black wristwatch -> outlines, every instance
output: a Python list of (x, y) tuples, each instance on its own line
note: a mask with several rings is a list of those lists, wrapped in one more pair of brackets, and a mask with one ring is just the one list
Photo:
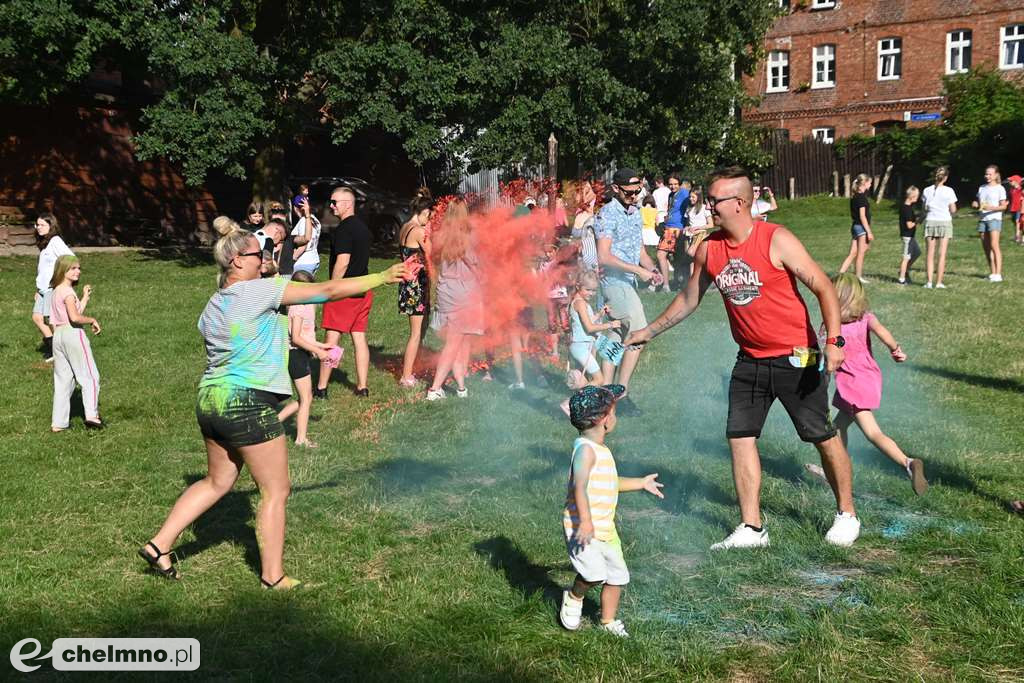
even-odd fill
[(838, 335), (835, 337), (830, 337), (825, 340), (826, 345), (831, 344), (837, 347), (837, 348), (841, 348), (845, 346), (845, 339), (842, 335)]

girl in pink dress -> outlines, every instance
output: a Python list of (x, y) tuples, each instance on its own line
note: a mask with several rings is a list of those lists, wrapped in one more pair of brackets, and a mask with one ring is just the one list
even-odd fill
[(923, 461), (906, 456), (893, 439), (883, 433), (874, 418), (873, 411), (879, 408), (882, 390), (882, 378), (880, 369), (872, 354), (871, 333), (890, 349), (892, 360), (903, 363), (907, 357), (892, 335), (868, 309), (868, 302), (863, 286), (855, 275), (843, 273), (833, 279), (840, 303), (845, 359), (835, 376), (836, 390), (832, 404), (839, 410), (835, 421), (845, 445), (849, 426), (855, 422), (867, 439), (888, 457), (905, 469), (916, 494), (921, 495), (927, 488)]

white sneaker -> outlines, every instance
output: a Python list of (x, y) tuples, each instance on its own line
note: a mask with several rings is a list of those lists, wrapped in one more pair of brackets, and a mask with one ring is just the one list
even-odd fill
[(446, 398), (445, 390), (442, 388), (435, 390), (428, 390), (425, 399), (428, 401), (433, 401), (442, 400)]
[(628, 638), (629, 636), (623, 624), (620, 620), (616, 620), (600, 626), (602, 629), (612, 634), (622, 638)]
[(923, 288), (927, 289), (931, 289), (934, 287), (933, 286), (932, 282), (927, 282), (924, 286), (923, 284)]
[(525, 389), (525, 382), (516, 382), (509, 385), (508, 388), (511, 391), (517, 391)]
[(466, 388), (457, 389), (456, 392), (456, 396), (459, 398), (467, 398), (469, 394), (468, 393), (468, 389)]
[(1003, 280), (1001, 274), (993, 274), (989, 276), (989, 280), (992, 282), (1002, 282)]
[(863, 284), (869, 284), (871, 281), (868, 279), (862, 277), (858, 277), (859, 281)]
[(861, 524), (858, 518), (850, 513), (838, 512), (835, 516), (834, 522), (832, 526), (826, 534), (825, 539), (830, 544), (842, 547), (850, 547), (860, 534)]
[(759, 532), (754, 530), (745, 524), (741, 523), (727, 538), (720, 542), (714, 544), (709, 548), (712, 550), (720, 550), (738, 548), (749, 548), (766, 547), (770, 545), (767, 531), (763, 529)]
[(563, 597), (559, 615), (560, 623), (567, 629), (573, 631), (578, 629), (580, 625), (583, 604), (583, 600), (577, 600), (571, 596), (570, 591), (567, 590), (563, 592)]
[(943, 283), (939, 283), (934, 287), (937, 289), (946, 289), (947, 287)]

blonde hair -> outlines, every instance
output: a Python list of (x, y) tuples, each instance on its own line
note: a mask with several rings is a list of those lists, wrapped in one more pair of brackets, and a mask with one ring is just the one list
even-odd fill
[(253, 235), (247, 231), (241, 229), (238, 224), (229, 218), (222, 216), (214, 220), (214, 227), (221, 236), (214, 245), (213, 250), (214, 259), (219, 267), (218, 284), (220, 288), (224, 287), (234, 258), (244, 251), (249, 240)]
[(861, 319), (868, 309), (868, 300), (863, 286), (856, 275), (849, 273), (840, 273), (832, 279), (839, 299), (841, 322), (848, 323)]
[(861, 192), (865, 186), (867, 182), (871, 180), (871, 177), (864, 173), (859, 173), (855, 178), (853, 182), (853, 188), (855, 192)]
[(990, 169), (994, 171), (996, 178), (997, 182), (1001, 183), (1002, 179), (999, 167), (993, 164), (986, 166), (986, 170)]
[(915, 185), (911, 185), (906, 188), (905, 194), (905, 199), (909, 199), (914, 192), (919, 192), (919, 188)]
[(440, 263), (454, 263), (460, 261), (471, 248), (472, 242), (472, 226), (466, 204), (463, 200), (455, 200), (448, 205), (439, 229), (432, 237), (432, 253)]
[(944, 182), (948, 179), (949, 171), (948, 167), (944, 166), (940, 166), (935, 169), (933, 176), (933, 182), (937, 185)]
[(76, 265), (80, 263), (77, 257), (73, 255), (67, 254), (59, 257), (54, 267), (54, 271), (50, 283), (50, 287), (55, 288), (61, 284), (66, 276), (67, 272)]
[(573, 282), (576, 290), (584, 289), (597, 290), (599, 286), (599, 281), (596, 272), (590, 269), (583, 268), (576, 272)]

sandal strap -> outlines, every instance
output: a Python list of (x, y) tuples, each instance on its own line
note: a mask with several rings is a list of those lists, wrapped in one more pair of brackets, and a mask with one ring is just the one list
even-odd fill
[(171, 550), (164, 552), (159, 549), (152, 541), (148, 541), (146, 544), (147, 547), (152, 548), (155, 552), (155, 556), (153, 556), (154, 561), (159, 559), (164, 556), (171, 556), (172, 562), (174, 561), (173, 550)]
[(280, 578), (272, 583), (260, 577), (261, 582), (266, 588), (270, 589), (274, 588), (279, 584), (285, 579), (287, 575), (283, 574)]

